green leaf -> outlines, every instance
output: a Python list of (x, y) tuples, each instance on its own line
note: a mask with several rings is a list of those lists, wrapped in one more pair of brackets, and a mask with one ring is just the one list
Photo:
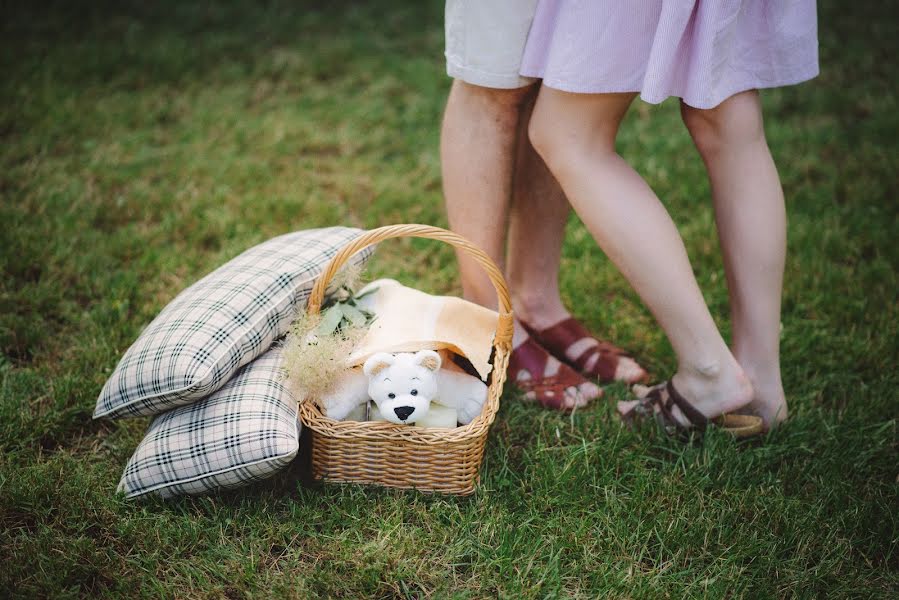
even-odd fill
[(333, 334), (337, 329), (344, 316), (342, 308), (340, 304), (335, 304), (326, 310), (322, 315), (321, 321), (316, 329), (316, 334), (322, 336)]
[(365, 325), (368, 319), (364, 313), (351, 304), (347, 303), (342, 305), (343, 314), (350, 322), (354, 326), (360, 327)]

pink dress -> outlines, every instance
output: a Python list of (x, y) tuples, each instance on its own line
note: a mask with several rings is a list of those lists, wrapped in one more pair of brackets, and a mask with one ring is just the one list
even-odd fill
[(814, 0), (540, 0), (530, 31), (522, 62), (521, 75), (542, 78), (544, 85), (568, 92), (587, 93), (638, 92), (645, 101), (658, 104), (670, 96), (681, 97), (688, 105), (698, 108), (712, 108), (735, 93), (751, 89), (776, 87), (798, 83), (818, 75), (818, 53), (816, 8)]

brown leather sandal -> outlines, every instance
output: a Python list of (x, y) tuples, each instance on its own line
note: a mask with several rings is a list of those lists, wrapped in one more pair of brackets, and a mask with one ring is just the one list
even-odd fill
[[(556, 374), (549, 376), (544, 375), (547, 362), (551, 356), (533, 338), (529, 338), (513, 350), (510, 356), (508, 367), (509, 380), (526, 393), (533, 392), (536, 396), (535, 400), (546, 408), (563, 411), (572, 410), (578, 406), (568, 406), (566, 402), (566, 390), (571, 387), (576, 387), (589, 382), (562, 362)], [(526, 371), (530, 375), (530, 379), (518, 380), (517, 376), (522, 371)], [(597, 397), (603, 394), (601, 388)]]
[[(703, 432), (710, 426), (715, 426), (740, 439), (756, 436), (763, 432), (764, 426), (762, 419), (756, 416), (736, 414), (727, 414), (711, 419), (707, 418), (678, 392), (670, 380), (656, 386), (630, 410), (624, 413), (619, 413), (621, 419), (626, 425), (633, 426), (652, 417), (668, 435), (682, 434), (694, 431)], [(675, 418), (672, 409), (676, 405), (689, 422), (690, 426), (684, 425)]]
[[(598, 338), (589, 332), (580, 322), (573, 318), (569, 318), (543, 330), (537, 330), (521, 320), (522, 327), (542, 346), (556, 358), (589, 378), (598, 378), (601, 383), (609, 383), (616, 380), (615, 375), (620, 357), (633, 358), (630, 354), (607, 341)], [(569, 348), (584, 339), (594, 339), (598, 343), (589, 347), (573, 360), (568, 357), (567, 352)], [(630, 384), (642, 381), (645, 377), (624, 381)], [(597, 357), (591, 368), (586, 369), (595, 355)]]

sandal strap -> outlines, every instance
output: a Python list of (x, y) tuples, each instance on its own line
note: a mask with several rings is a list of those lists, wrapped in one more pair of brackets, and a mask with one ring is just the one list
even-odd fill
[(544, 375), (546, 365), (549, 359), (549, 354), (532, 338), (531, 338), (514, 348), (510, 356), (509, 370), (519, 371), (523, 369), (529, 372), (533, 380), (538, 380), (545, 379)]
[[(559, 348), (567, 348), (586, 338), (595, 340), (597, 343), (596, 347), (602, 351), (621, 356), (628, 356), (624, 350), (605, 340), (600, 339), (588, 330), (576, 318), (570, 317), (552, 326), (534, 333), (538, 340), (545, 346), (551, 346)], [(534, 330), (523, 323), (530, 332)]]
[(636, 404), (627, 412), (621, 413), (621, 417), (626, 420), (630, 420), (636, 415), (641, 415), (646, 416), (655, 412), (654, 406), (662, 407), (661, 398), (661, 385), (651, 388), (647, 395), (642, 398), (637, 399)]
[[(621, 415), (626, 421), (631, 420), (636, 416), (653, 414), (658, 424), (671, 433), (677, 430), (685, 431), (692, 429), (704, 432), (710, 420), (691, 404), (680, 394), (669, 379), (669, 382), (655, 386), (629, 411)], [(676, 405), (692, 426), (686, 427), (677, 420), (672, 409)]]
[(672, 427), (675, 429), (679, 428), (679, 424), (673, 413), (672, 409), (674, 405), (673, 401), (669, 396), (665, 402), (661, 401), (661, 392), (659, 389), (659, 401), (658, 399), (659, 413), (664, 417), (661, 424), (665, 427)]
[(539, 331), (528, 326), (524, 326), (544, 345), (560, 349), (566, 349), (585, 338), (594, 338), (574, 317), (570, 317)]
[(700, 430), (704, 430), (709, 423), (709, 419), (682, 396), (675, 388), (671, 380), (669, 380), (666, 387), (670, 400), (674, 402), (694, 427)]
[[(604, 349), (599, 345), (595, 345), (588, 348), (579, 356), (575, 360), (571, 361), (572, 365), (582, 372), (587, 372), (603, 381), (610, 381), (614, 380), (618, 365), (620, 355), (616, 353), (611, 353)], [(590, 369), (586, 368), (595, 355), (597, 357)]]
[(568, 387), (577, 387), (585, 382), (584, 378), (564, 363), (560, 363), (558, 371), (553, 375), (545, 376), (545, 368), (550, 356), (533, 338), (529, 339), (514, 349), (510, 358), (509, 371), (516, 373), (521, 370), (527, 370), (530, 374), (532, 379), (523, 381), (514, 381), (521, 387), (529, 387), (533, 388), (561, 386)]
[[(707, 417), (681, 395), (670, 380), (654, 387), (628, 411), (620, 414), (622, 421), (631, 425), (637, 420), (653, 416), (658, 424), (669, 433), (695, 431), (704, 432), (712, 422), (738, 438), (750, 437), (763, 431), (763, 423), (759, 417), (742, 415), (724, 415), (711, 419)], [(672, 410), (675, 404), (690, 423), (690, 427), (683, 425), (675, 419)], [(663, 390), (667, 396), (663, 401)]]
[[(611, 343), (598, 338), (589, 331), (578, 321), (573, 316), (542, 330), (537, 330), (522, 321), (522, 326), (541, 344), (558, 358), (590, 376), (597, 377), (602, 381), (614, 381), (619, 357), (631, 357), (628, 353)], [(591, 345), (573, 360), (568, 358), (568, 348), (585, 339), (593, 340), (597, 343)], [(586, 367), (596, 354), (600, 354), (590, 369)]]

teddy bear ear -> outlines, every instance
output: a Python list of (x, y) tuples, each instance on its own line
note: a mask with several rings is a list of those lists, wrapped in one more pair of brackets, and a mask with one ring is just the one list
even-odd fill
[(363, 371), (367, 376), (372, 377), (376, 375), (384, 369), (392, 365), (395, 361), (395, 357), (391, 354), (382, 352), (373, 355), (366, 360), (363, 366)]
[(438, 353), (432, 350), (423, 350), (416, 353), (416, 364), (424, 367), (431, 371), (437, 371), (441, 365), (441, 359)]

